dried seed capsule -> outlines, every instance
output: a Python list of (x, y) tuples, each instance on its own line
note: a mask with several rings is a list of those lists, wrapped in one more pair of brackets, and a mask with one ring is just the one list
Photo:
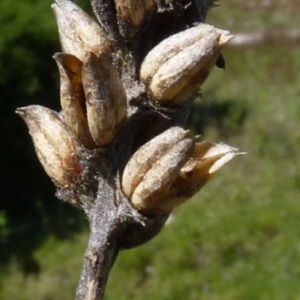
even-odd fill
[(79, 158), (77, 154), (75, 142), (66, 125), (62, 121), (57, 113), (45, 107), (36, 105), (33, 105), (17, 109), (16, 113), (23, 118), (29, 128), (30, 133), (32, 137), (37, 155), (46, 172), (55, 183), (60, 186), (65, 186), (77, 180), (79, 177), (81, 170), (79, 163)]
[(115, 4), (117, 15), (118, 20), (119, 28), (121, 35), (127, 39), (132, 38), (136, 34), (138, 30), (142, 25), (148, 13), (154, 10), (155, 4), (153, 0), (115, 0)]
[(185, 138), (188, 132), (179, 127), (171, 127), (142, 146), (136, 151), (128, 162), (123, 172), (122, 179), (122, 187), (125, 194), (130, 198), (136, 188), (140, 183), (146, 174), (155, 162), (174, 146)]
[(167, 196), (159, 202), (156, 208), (159, 211), (170, 211), (177, 206), (187, 200), (200, 190), (212, 177), (215, 173), (236, 156), (243, 154), (236, 149), (222, 143), (208, 142), (203, 142), (195, 144), (194, 152), (192, 156), (181, 169), (179, 175), (173, 184)]
[(97, 146), (101, 147), (110, 143), (119, 131), (126, 117), (127, 107), (125, 90), (117, 72), (114, 68), (109, 54), (103, 53), (97, 56), (91, 52), (86, 63), (83, 64), (82, 76), (82, 80), (86, 101), (87, 117), (89, 129), (93, 139)]
[(185, 100), (195, 92), (207, 77), (219, 54), (221, 47), (233, 36), (228, 32), (206, 24), (200, 24), (196, 26), (174, 35), (166, 39), (149, 52), (142, 64), (140, 72), (141, 79), (145, 84), (152, 98), (166, 106), (177, 104)]
[(194, 145), (193, 139), (185, 138), (176, 144), (161, 157), (157, 160), (145, 175), (143, 179), (136, 188), (131, 198), (132, 205), (138, 210), (146, 213), (151, 212), (160, 201), (166, 197), (172, 184), (178, 175), (180, 170), (190, 155)]
[(57, 63), (60, 73), (60, 99), (65, 121), (69, 127), (83, 144), (85, 146), (88, 148), (94, 148), (95, 146), (89, 130), (85, 114), (86, 109), (85, 106), (85, 99), (82, 84), (81, 74), (82, 70), (82, 63), (79, 59), (74, 56), (70, 54), (60, 53), (54, 54), (54, 58)]
[(83, 11), (77, 5), (70, 1), (66, 0), (57, 0), (52, 6), (56, 16), (61, 44), (63, 51), (74, 55), (84, 62), (88, 53), (92, 52), (97, 55), (102, 52), (106, 52), (110, 51), (110, 44), (106, 32), (87, 14)]

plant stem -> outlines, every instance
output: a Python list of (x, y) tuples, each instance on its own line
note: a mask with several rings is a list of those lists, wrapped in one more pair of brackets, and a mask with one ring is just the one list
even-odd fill
[[(84, 258), (84, 264), (76, 295), (76, 300), (98, 300), (103, 299), (105, 288), (110, 271), (119, 252), (119, 240), (120, 228), (117, 224), (116, 217), (117, 211), (113, 201), (109, 201), (108, 198), (100, 200), (98, 197), (94, 206), (89, 212), (90, 226), (90, 237), (87, 249), (86, 250)], [(110, 205), (110, 209), (106, 207)], [(106, 206), (103, 202), (107, 204)]]
[(105, 288), (110, 271), (117, 256), (118, 252), (116, 245), (112, 244), (107, 248), (108, 241), (102, 238), (100, 243), (98, 240), (98, 245), (93, 244), (96, 239), (96, 236), (91, 235), (90, 241), (87, 248), (84, 259), (84, 265), (82, 273), (76, 295), (76, 300), (98, 300), (103, 299)]

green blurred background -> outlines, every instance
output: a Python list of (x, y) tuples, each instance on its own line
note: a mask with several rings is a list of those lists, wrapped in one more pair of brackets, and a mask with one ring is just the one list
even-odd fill
[[(238, 157), (216, 176), (203, 190), (187, 203), (176, 209), (162, 232), (148, 244), (120, 254), (110, 276), (105, 300), (120, 299), (190, 299), (262, 299), (300, 299), (300, 72), (300, 17), (300, 2), (296, 0), (260, 1), (222, 0), (220, 8), (212, 9), (206, 22), (232, 31), (238, 38), (225, 48), (226, 72), (216, 68), (202, 88), (203, 99), (197, 99), (189, 119), (189, 127), (205, 139), (220, 140), (249, 153), (245, 156)], [(60, 49), (54, 16), (50, 8), (51, 0), (0, 0), (0, 148), (2, 158), (0, 164), (0, 299), (41, 300), (73, 299), (81, 269), (84, 252), (88, 237), (88, 225), (83, 213), (56, 200), (54, 187), (37, 160), (26, 126), (14, 113), (16, 107), (32, 104), (39, 104), (59, 110), (59, 79), (55, 63), (51, 56)], [(88, 1), (75, 1), (90, 12)], [(241, 37), (248, 37), (242, 44), (238, 45)]]

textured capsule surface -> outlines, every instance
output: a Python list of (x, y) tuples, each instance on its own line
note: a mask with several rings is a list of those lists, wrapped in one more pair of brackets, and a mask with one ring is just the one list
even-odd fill
[(205, 81), (220, 53), (222, 47), (232, 36), (228, 31), (222, 30), (206, 24), (201, 24), (174, 35), (163, 41), (151, 50), (144, 60), (141, 67), (140, 74), (141, 80), (144, 82), (151, 97), (163, 105), (170, 106), (180, 103), (196, 92), (201, 84)]
[(136, 188), (131, 198), (131, 203), (137, 210), (147, 212), (152, 211), (159, 202), (166, 197), (172, 184), (177, 177), (180, 170), (187, 160), (191, 153), (193, 148), (193, 139), (185, 138), (178, 142), (155, 162), (145, 175), (142, 180)]
[(122, 187), (125, 194), (129, 197), (131, 197), (135, 189), (155, 162), (168, 151), (176, 144), (185, 138), (188, 132), (179, 127), (171, 127), (142, 146), (135, 152), (127, 164), (123, 172), (122, 179)]
[(75, 142), (70, 132), (57, 113), (45, 107), (36, 105), (33, 105), (22, 108), (18, 108), (17, 112), (24, 120), (28, 127), (33, 140), (34, 146), (39, 159), (46, 172), (55, 183), (61, 186), (66, 186), (79, 178), (81, 170)]
[(59, 69), (60, 75), (60, 100), (62, 109), (64, 116), (65, 121), (68, 126), (78, 138), (82, 144), (88, 148), (94, 148), (95, 144), (92, 139), (88, 126), (85, 113), (86, 108), (85, 105), (85, 97), (82, 84), (82, 80), (81, 76), (82, 70), (82, 63), (79, 59), (74, 56), (70, 54), (62, 53), (58, 53), (54, 55), (54, 58), (57, 63)]
[(101, 147), (110, 143), (119, 131), (126, 118), (127, 107), (125, 90), (117, 72), (114, 69), (111, 59), (108, 54), (104, 53), (97, 57), (94, 53), (90, 53), (86, 63), (83, 64), (82, 77), (82, 81), (86, 100), (87, 118), (89, 129), (93, 139), (97, 146)]
[(52, 5), (56, 18), (59, 32), (60, 40), (63, 52), (75, 55), (79, 59), (84, 62), (86, 59), (89, 52), (93, 52), (97, 55), (102, 52), (110, 52), (110, 43), (106, 32), (97, 24), (93, 18), (92, 18), (73, 2), (66, 0), (57, 0)]

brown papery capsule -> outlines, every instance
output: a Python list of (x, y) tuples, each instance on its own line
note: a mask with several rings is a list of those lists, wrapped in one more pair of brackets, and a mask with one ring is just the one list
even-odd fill
[(115, 0), (115, 4), (119, 26), (119, 30), (122, 36), (128, 39), (132, 38), (137, 32), (142, 25), (146, 17), (150, 12), (154, 10), (155, 4), (154, 0)]
[(159, 159), (176, 144), (181, 141), (185, 138), (188, 132), (179, 127), (174, 126), (170, 128), (162, 133), (158, 135), (142, 146), (136, 151), (128, 162), (123, 172), (122, 179), (122, 187), (124, 192), (126, 196), (131, 197), (134, 191), (149, 170), (153, 165)]
[(71, 183), (78, 180), (81, 170), (76, 149), (76, 145), (71, 133), (67, 127), (61, 120), (57, 113), (45, 107), (36, 105), (16, 109), (17, 114), (23, 118), (27, 125), (31, 134), (36, 152), (39, 159), (46, 172), (55, 183), (60, 186), (67, 186)]
[(86, 112), (85, 101), (85, 97), (83, 91), (81, 75), (82, 71), (82, 63), (79, 59), (74, 56), (70, 54), (60, 53), (54, 54), (54, 58), (57, 63), (60, 73), (60, 99), (63, 112), (66, 123), (82, 143), (82, 144), (88, 148), (95, 148), (95, 143), (94, 143), (89, 130), (85, 114)]
[(185, 164), (180, 171), (179, 175), (173, 184), (167, 196), (159, 202), (156, 208), (159, 211), (170, 211), (180, 204), (186, 201), (196, 193), (212, 178), (214, 174), (235, 157), (244, 153), (237, 151), (239, 150), (222, 143), (212, 142), (202, 142), (195, 145), (194, 151), (192, 156)]
[(110, 43), (107, 34), (96, 22), (96, 21), (87, 14), (73, 2), (66, 0), (56, 0), (52, 7), (55, 13), (57, 22), (61, 45), (64, 52), (72, 54), (84, 62), (90, 51), (97, 55), (102, 52), (106, 52), (110, 51)]
[(174, 35), (163, 41), (148, 53), (142, 64), (140, 74), (141, 80), (145, 83), (149, 93), (153, 98), (163, 105), (170, 106), (180, 103), (196, 92), (199, 87), (207, 77), (216, 60), (220, 53), (222, 46), (233, 36), (228, 32), (206, 24), (200, 24), (196, 26)]
[(86, 63), (83, 64), (82, 77), (82, 81), (86, 100), (87, 118), (89, 129), (93, 139), (97, 146), (101, 147), (110, 143), (119, 131), (126, 118), (127, 109), (126, 96), (125, 90), (117, 72), (112, 64), (111, 58), (107, 53), (102, 53), (98, 56), (91, 52)]
[(153, 210), (160, 201), (166, 197), (172, 184), (177, 177), (180, 170), (191, 154), (194, 144), (193, 139), (185, 138), (176, 144), (154, 163), (135, 190), (131, 198), (131, 203), (136, 209), (145, 213), (155, 211)]

